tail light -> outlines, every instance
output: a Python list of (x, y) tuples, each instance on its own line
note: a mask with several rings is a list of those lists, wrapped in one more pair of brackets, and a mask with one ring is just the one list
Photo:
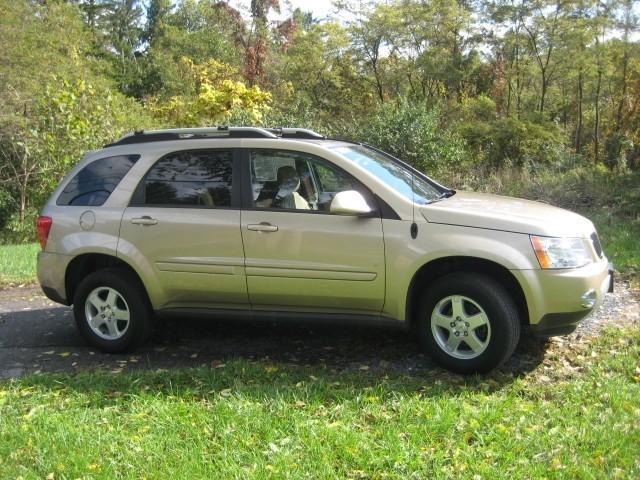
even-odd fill
[(50, 230), (53, 222), (51, 217), (43, 216), (39, 216), (36, 221), (37, 232), (39, 243), (43, 251), (45, 249)]

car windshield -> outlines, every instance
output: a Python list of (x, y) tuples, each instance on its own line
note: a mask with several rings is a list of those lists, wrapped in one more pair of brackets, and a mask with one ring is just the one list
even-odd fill
[(409, 200), (414, 201), (418, 204), (427, 204), (440, 199), (443, 192), (420, 176), (412, 173), (410, 169), (398, 162), (377, 151), (362, 145), (341, 145), (331, 149), (362, 167)]

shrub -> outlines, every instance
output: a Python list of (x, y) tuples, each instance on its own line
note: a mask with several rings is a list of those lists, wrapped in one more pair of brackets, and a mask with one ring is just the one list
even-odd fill
[[(464, 142), (460, 136), (449, 129), (442, 126), (439, 121), (439, 110), (434, 107), (430, 107), (423, 103), (403, 99), (396, 103), (385, 103), (379, 106), (372, 116), (365, 119), (357, 128), (355, 134), (357, 139), (369, 143), (390, 153), (422, 170), (430, 173), (451, 171), (460, 167), (466, 159)], [(346, 128), (348, 135), (352, 133)]]
[(561, 166), (567, 157), (567, 150), (563, 142), (560, 129), (553, 123), (540, 124), (514, 118), (502, 118), (491, 121), (464, 121), (458, 125), (458, 130), (467, 143), (475, 159), (480, 163), (493, 169), (514, 166)]

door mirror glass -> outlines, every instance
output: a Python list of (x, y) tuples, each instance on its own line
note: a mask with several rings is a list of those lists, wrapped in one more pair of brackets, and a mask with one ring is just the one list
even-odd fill
[(366, 215), (370, 214), (374, 211), (367, 203), (362, 194), (354, 190), (347, 190), (335, 194), (330, 206), (330, 212), (334, 214), (345, 215)]

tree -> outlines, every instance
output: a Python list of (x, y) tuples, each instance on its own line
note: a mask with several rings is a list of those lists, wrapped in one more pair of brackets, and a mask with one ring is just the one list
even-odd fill
[(168, 100), (152, 99), (149, 104), (152, 112), (163, 121), (174, 126), (193, 126), (210, 125), (226, 121), (233, 113), (237, 109), (245, 111), (254, 122), (258, 122), (264, 112), (268, 109), (271, 98), (271, 94), (262, 90), (257, 86), (247, 87), (242, 81), (230, 79), (238, 76), (238, 72), (231, 66), (224, 64), (212, 59), (200, 64), (196, 64), (187, 57), (182, 57), (181, 63), (186, 91), (194, 93), (171, 96)]

